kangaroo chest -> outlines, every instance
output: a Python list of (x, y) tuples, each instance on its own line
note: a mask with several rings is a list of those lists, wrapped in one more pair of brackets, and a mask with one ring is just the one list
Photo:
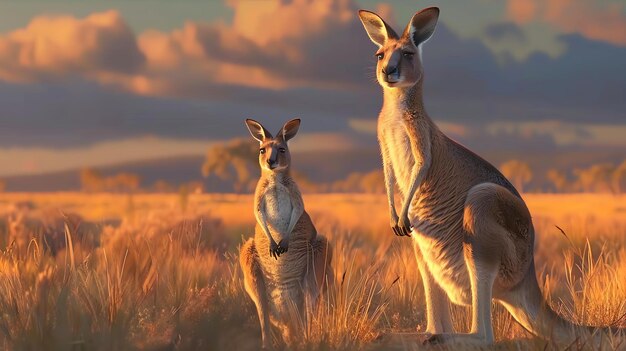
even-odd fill
[(379, 137), (382, 144), (383, 142), (382, 152), (386, 153), (387, 158), (391, 164), (392, 169), (395, 176), (398, 187), (403, 194), (406, 194), (411, 184), (411, 173), (416, 161), (415, 156), (412, 151), (410, 138), (405, 121), (400, 114), (395, 112), (393, 116), (387, 116), (379, 122)]
[[(280, 183), (276, 183), (271, 185), (266, 191), (265, 195), (263, 198), (266, 214), (266, 221), (273, 237), (276, 239), (280, 238), (286, 234), (291, 216), (292, 211), (294, 207), (292, 197), (288, 188)], [(276, 232), (277, 236), (273, 236)]]

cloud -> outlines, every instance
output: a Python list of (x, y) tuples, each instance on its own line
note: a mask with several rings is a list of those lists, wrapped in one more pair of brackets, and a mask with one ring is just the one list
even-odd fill
[(131, 74), (140, 70), (145, 62), (145, 57), (139, 50), (133, 33), (115, 10), (90, 15), (80, 20), (70, 16), (40, 16), (33, 19), (25, 28), (16, 30), (0, 38), (0, 79), (25, 82), (55, 79), (67, 76), (84, 75), (97, 79), (102, 76)]
[[(25, 28), (1, 37), (0, 62), (8, 62), (0, 71), (0, 78), (15, 81), (46, 81), (51, 75), (58, 79), (76, 80), (80, 78), (140, 95), (163, 97), (188, 98), (217, 101), (254, 100), (261, 104), (292, 104), (286, 99), (281, 100), (278, 95), (287, 93), (307, 105), (332, 104), (338, 110), (343, 110), (341, 100), (328, 92), (338, 95), (361, 94), (368, 97), (354, 108), (376, 106), (377, 85), (371, 82), (374, 49), (357, 20), (355, 4), (350, 0), (294, 1), (273, 0), (264, 2), (230, 1), (234, 14), (232, 23), (214, 22), (210, 23), (188, 22), (182, 27), (168, 32), (148, 30), (135, 37), (116, 11), (93, 14), (83, 19), (61, 16), (39, 16)], [(526, 99), (540, 99), (530, 106), (554, 105), (558, 108), (588, 103), (593, 106), (578, 106), (584, 109), (596, 108), (599, 100), (611, 110), (611, 116), (625, 105), (619, 95), (626, 83), (620, 58), (625, 54), (621, 48), (571, 35), (558, 39), (566, 45), (565, 53), (555, 59), (539, 54), (531, 55), (527, 60), (499, 65), (493, 53), (478, 40), (460, 38), (440, 22), (435, 36), (424, 49), (426, 96), (438, 101), (470, 99), (469, 103), (482, 102), (489, 109), (501, 97), (518, 104)], [(484, 29), (494, 40), (524, 40), (524, 31), (513, 23), (497, 23)], [(19, 58), (38, 51), (47, 53), (35, 57), (49, 57), (53, 59), (20, 62)], [(312, 91), (318, 101), (305, 101), (297, 89)], [(377, 9), (393, 20), (391, 8), (383, 4)], [(46, 42), (47, 34), (59, 45), (35, 45), (41, 41)], [(548, 6), (536, 5), (532, 13), (545, 13)], [(495, 118), (477, 110), (480, 119)], [(65, 27), (70, 35), (53, 34)], [(448, 101), (441, 111), (447, 113), (451, 107)], [(80, 43), (65, 50), (55, 48), (64, 48), (75, 41)], [(593, 99), (580, 99), (589, 94), (594, 95)], [(273, 95), (265, 102), (259, 97)], [(455, 119), (442, 113), (444, 120)], [(18, 36), (32, 39), (19, 41)], [(82, 35), (93, 40), (80, 40)], [(328, 95), (328, 103), (320, 99)], [(349, 115), (360, 115), (355, 111)]]
[(75, 147), (113, 139), (130, 138), (146, 134), (169, 138), (183, 138), (212, 140), (227, 139), (248, 134), (243, 123), (244, 118), (253, 118), (278, 128), (287, 120), (298, 117), (303, 119), (302, 133), (342, 132), (347, 131), (347, 116), (354, 114), (367, 115), (379, 108), (379, 101), (375, 98), (379, 93), (373, 83), (371, 93), (310, 89), (291, 89), (283, 91), (231, 86), (214, 86), (207, 93), (210, 98), (188, 99), (142, 96), (115, 91), (94, 83), (77, 83), (13, 84), (0, 82), (0, 105), (2, 109), (0, 120), (0, 147), (21, 146)]
[(626, 135), (626, 125), (595, 124), (591, 123), (566, 123), (561, 121), (549, 120), (537, 122), (520, 122), (502, 121), (489, 123), (486, 127), (486, 132), (494, 136), (501, 135), (514, 135), (522, 138), (529, 139), (538, 136), (549, 136), (557, 146), (567, 146), (571, 145), (584, 146), (597, 146), (626, 147), (626, 140), (623, 135)]
[(350, 118), (348, 122), (349, 127), (354, 131), (361, 133), (375, 135), (377, 132), (377, 121), (378, 120), (374, 119)]
[[(308, 1), (304, 0), (286, 1), (273, 0), (262, 2), (238, 1), (232, 3), (234, 14), (233, 25), (188, 23), (183, 32), (165, 33), (181, 47), (189, 49), (184, 52), (185, 58), (198, 58), (223, 65), (216, 78), (218, 82), (270, 88), (303, 87), (341, 88), (348, 87), (354, 88), (368, 80), (361, 67), (349, 63), (351, 58), (370, 54), (373, 50), (363, 35), (363, 31), (355, 15), (357, 10), (352, 1), (336, 0)], [(141, 39), (145, 48), (153, 45), (147, 38)]]
[(617, 45), (626, 46), (626, 3), (614, 1), (607, 2), (584, 0), (508, 0), (507, 7), (507, 13), (509, 18), (519, 24), (524, 24), (534, 20), (541, 20), (551, 24), (563, 31), (569, 33), (579, 33), (587, 38), (609, 42)]
[(0, 176), (35, 174), (58, 171), (75, 169), (83, 167), (93, 167), (111, 165), (125, 162), (164, 158), (177, 156), (198, 155), (203, 155), (212, 143), (204, 140), (181, 140), (151, 137), (137, 137), (126, 139), (96, 143), (86, 147), (70, 148), (46, 148), (32, 147), (0, 148)]
[(290, 149), (295, 152), (327, 151), (341, 151), (357, 149), (365, 143), (346, 133), (328, 132), (326, 133), (303, 133), (302, 135), (298, 135), (293, 141), (290, 141)]
[(513, 42), (516, 44), (523, 44), (527, 42), (527, 39), (522, 29), (513, 23), (505, 22), (499, 22), (492, 24), (488, 25), (484, 30), (484, 34), (486, 38), (492, 41), (499, 42)]
[(534, 0), (509, 0), (507, 4), (507, 12), (509, 17), (514, 20), (518, 23), (526, 23), (531, 21), (535, 17), (537, 10), (537, 5)]
[[(317, 87), (331, 89), (358, 88), (359, 84), (368, 82), (368, 76), (361, 67), (350, 63), (353, 57), (370, 56), (372, 50), (355, 15), (357, 9), (351, 0), (291, 1), (270, 0), (262, 2), (232, 1), (234, 15), (232, 24), (188, 22), (181, 28), (166, 32), (148, 30), (135, 36), (118, 13), (114, 11), (93, 14), (81, 19), (68, 16), (38, 16), (31, 21), (28, 26), (0, 37), (0, 61), (5, 67), (0, 70), (0, 78), (10, 81), (44, 81), (54, 78), (80, 77), (103, 84), (113, 85), (141, 95), (165, 95), (202, 96), (204, 91), (216, 85), (246, 86), (267, 89), (282, 89), (298, 87)], [(390, 14), (390, 8), (383, 6), (382, 10)]]

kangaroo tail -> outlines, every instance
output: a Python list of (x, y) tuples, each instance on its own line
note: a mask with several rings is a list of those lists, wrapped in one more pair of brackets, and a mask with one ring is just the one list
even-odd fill
[(544, 298), (539, 287), (536, 276), (534, 264), (531, 264), (526, 275), (518, 285), (512, 289), (499, 301), (525, 329), (537, 336), (547, 339), (562, 343), (568, 344), (576, 340), (589, 340), (591, 337), (593, 344), (597, 344), (604, 334), (619, 332), (623, 332), (625, 328), (605, 327), (592, 327), (577, 324), (567, 320), (562, 317), (552, 309)]

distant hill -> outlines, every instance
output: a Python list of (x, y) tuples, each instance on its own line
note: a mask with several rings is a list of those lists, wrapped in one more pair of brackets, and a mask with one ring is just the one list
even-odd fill
[[(315, 182), (327, 182), (345, 178), (349, 173), (370, 171), (380, 165), (380, 157), (376, 150), (357, 151), (313, 152), (294, 153), (292, 157), (293, 167), (299, 172), (306, 175)], [(181, 157), (157, 159), (123, 163), (102, 167), (93, 167), (104, 176), (108, 176), (122, 172), (134, 173), (141, 176), (141, 188), (149, 188), (158, 180), (164, 180), (173, 185), (202, 179), (201, 168), (204, 161), (204, 156), (181, 156)], [(13, 176), (3, 178), (6, 183), (6, 191), (17, 192), (31, 192), (74, 191), (80, 189), (80, 169), (33, 175)], [(207, 190), (213, 192), (230, 191), (228, 185), (218, 179), (207, 179), (205, 183)]]
[[(123, 163), (115, 165), (102, 167), (93, 167), (106, 176), (122, 172), (137, 173), (142, 179), (142, 187), (147, 186), (160, 179), (176, 184), (201, 178), (200, 168), (204, 159), (202, 156), (182, 156), (184, 157), (169, 158)], [(14, 176), (3, 178), (6, 182), (6, 190), (18, 192), (22, 191), (26, 192), (31, 191), (35, 192), (52, 191), (71, 191), (80, 189), (80, 169), (33, 175)]]
[[(506, 150), (476, 150), (480, 155), (497, 166), (506, 161), (515, 158), (529, 163), (534, 175), (533, 180), (527, 189), (539, 190), (548, 187), (545, 176), (548, 169), (555, 168), (568, 171), (606, 162), (614, 164), (621, 163), (626, 156), (623, 149), (598, 149), (590, 148), (586, 150), (560, 150), (522, 154)], [(233, 187), (227, 182), (216, 178), (202, 179), (201, 168), (204, 161), (204, 156), (182, 156), (178, 157), (124, 163), (103, 167), (94, 168), (105, 176), (109, 176), (122, 172), (135, 173), (141, 177), (141, 189), (151, 189), (156, 180), (163, 180), (175, 186), (190, 181), (203, 181), (208, 192), (231, 192)], [(292, 160), (294, 169), (314, 182), (321, 183), (333, 182), (345, 178), (352, 172), (367, 172), (381, 168), (380, 154), (377, 148), (353, 150), (293, 153)], [(5, 177), (6, 191), (19, 192), (75, 191), (80, 189), (80, 169), (42, 174)]]

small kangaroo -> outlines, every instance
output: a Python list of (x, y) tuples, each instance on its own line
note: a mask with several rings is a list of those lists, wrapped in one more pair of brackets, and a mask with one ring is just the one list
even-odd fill
[(300, 118), (287, 121), (275, 138), (259, 123), (248, 118), (245, 123), (253, 137), (260, 143), (259, 162), (262, 173), (256, 188), (254, 199), (254, 212), (256, 219), (255, 236), (244, 243), (240, 250), (240, 262), (244, 275), (244, 287), (256, 305), (261, 328), (263, 348), (270, 348), (269, 322), (281, 329), (284, 341), (289, 345), (294, 343), (306, 324), (306, 312), (312, 310), (326, 284), (333, 281), (333, 274), (330, 266), (332, 249), (326, 239), (317, 233), (316, 229), (304, 207), (302, 196), (295, 182), (290, 175), (291, 158), (287, 142), (295, 136), (300, 124)]
[[(361, 10), (358, 15), (370, 39), (378, 46), (376, 76), (383, 89), (383, 106), (378, 119), (377, 134), (382, 154), (384, 175), (393, 232), (399, 236), (411, 236), (424, 287), (427, 313), (426, 343), (442, 343), (454, 340), (479, 344), (488, 344), (494, 341), (491, 311), (492, 298), (502, 304), (524, 328), (536, 335), (564, 342), (572, 341), (578, 333), (590, 332), (588, 327), (576, 325), (564, 319), (552, 310), (544, 299), (538, 286), (533, 259), (534, 231), (531, 215), (519, 193), (495, 167), (442, 133), (426, 113), (422, 98), (423, 73), (421, 53), (422, 45), (432, 36), (439, 17), (439, 8), (431, 7), (416, 13), (400, 37), (382, 18), (372, 12)], [(472, 308), (471, 331), (467, 334), (455, 333), (450, 318), (449, 301)], [(399, 217), (394, 206), (394, 184), (399, 188), (403, 201)]]

